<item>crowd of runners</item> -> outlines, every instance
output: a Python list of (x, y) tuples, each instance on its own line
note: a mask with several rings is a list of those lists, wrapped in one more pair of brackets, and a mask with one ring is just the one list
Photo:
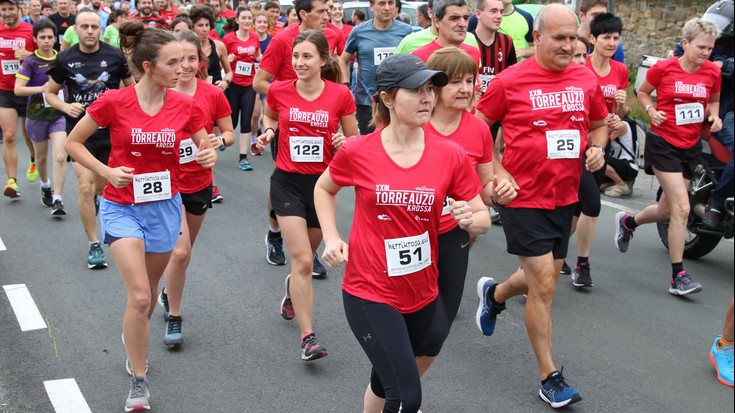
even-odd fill
[[(507, 0), (479, 0), (473, 13), (464, 0), (433, 0), (416, 16), (424, 28), (399, 20), (401, 4), (395, 0), (370, 0), (371, 19), (358, 9), (349, 17), (337, 0), (298, 0), (284, 13), (277, 1), (227, 4), (218, 0), (178, 8), (169, 0), (118, 2), (56, 0), (53, 4), (32, 0), (25, 12), (19, 0), (0, 0), (0, 119), (7, 202), (27, 202), (38, 195), (21, 195), (17, 177), (27, 160), (18, 158), (17, 144), (24, 139), (31, 153), (25, 179), (40, 182), (40, 199), (56, 220), (69, 213), (62, 197), (69, 162), (78, 186), (77, 209), (87, 241), (87, 268), (107, 268), (103, 245), (108, 245), (127, 291), (122, 333), (131, 383), (124, 411), (150, 410), (148, 371), (149, 320), (159, 302), (167, 325), (162, 343), (171, 348), (184, 345), (182, 308), (188, 262), (209, 208), (224, 199), (212, 174), (220, 151), (237, 146), (239, 170), (253, 170), (249, 157), (271, 153), (274, 163), (263, 221), (267, 263), (288, 267), (279, 314), (299, 324), (302, 360), (313, 361), (329, 355), (316, 333), (312, 279), (325, 278), (329, 267), (345, 265), (342, 289), (347, 322), (372, 365), (363, 412), (418, 412), (422, 401), (421, 378), (440, 353), (458, 311), (465, 285), (471, 245), (495, 223), (502, 223), (508, 253), (519, 257), (519, 268), (502, 283), (486, 276), (477, 281), (477, 328), (490, 337), (508, 298), (526, 294), (525, 325), (538, 365), (539, 397), (556, 409), (582, 400), (581, 392), (568, 384), (552, 358), (552, 303), (559, 274), (568, 274), (575, 288), (593, 288), (590, 252), (603, 193), (610, 197), (629, 197), (639, 168), (628, 103), (629, 76), (620, 39), (624, 21), (607, 10), (607, 1), (582, 0), (578, 14), (559, 4), (547, 5), (534, 18)], [(652, 122), (645, 140), (644, 169), (661, 183), (662, 197), (634, 216), (622, 211), (616, 217), (615, 247), (625, 254), (638, 226), (667, 219), (671, 274), (666, 283), (670, 295), (687, 295), (703, 290), (683, 264), (685, 226), (689, 212), (687, 189), (701, 155), (700, 130), (704, 122), (733, 151), (733, 1), (720, 0), (699, 17), (682, 23), (682, 39), (673, 56), (651, 67), (638, 91), (638, 101)], [(715, 339), (709, 356), (720, 382), (733, 386), (733, 304), (731, 300), (721, 335)], [(733, 190), (731, 160), (705, 211), (705, 223), (715, 227)], [(349, 241), (343, 241), (337, 228), (337, 192), (354, 186), (356, 197)], [(567, 266), (569, 237), (576, 232), (577, 262)]]

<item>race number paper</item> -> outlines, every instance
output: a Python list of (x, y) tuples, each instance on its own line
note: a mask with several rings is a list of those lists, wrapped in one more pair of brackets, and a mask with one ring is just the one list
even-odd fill
[(416, 272), (428, 267), (431, 265), (431, 251), (428, 231), (420, 235), (402, 238), (388, 239), (384, 239), (388, 274), (390, 276), (402, 276)]
[(558, 130), (554, 131), (546, 131), (547, 147), (547, 159), (570, 159), (579, 158), (580, 152), (580, 142), (581, 142), (579, 130)]
[(323, 162), (323, 137), (313, 137), (291, 136), (289, 140), (290, 144), (290, 153), (292, 161), (297, 162)]
[(133, 176), (134, 200), (135, 204), (153, 201), (165, 200), (171, 198), (171, 181), (169, 171), (156, 172), (143, 174), (137, 174)]

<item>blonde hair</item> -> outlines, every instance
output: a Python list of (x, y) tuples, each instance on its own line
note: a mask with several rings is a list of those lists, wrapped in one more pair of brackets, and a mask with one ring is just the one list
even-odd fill
[(720, 31), (713, 22), (700, 18), (692, 18), (686, 22), (682, 30), (682, 38), (687, 40), (689, 42), (693, 41), (696, 36), (700, 33), (717, 38)]
[[(468, 75), (473, 75), (473, 84), (476, 79), (478, 67), (476, 63), (468, 53), (456, 47), (445, 47), (434, 52), (429, 59), (428, 64), (429, 69), (439, 71), (445, 72), (450, 82), (454, 79)], [(440, 100), (443, 88), (439, 86), (434, 86), (434, 90), (436, 102)], [(474, 105), (475, 95), (475, 90), (473, 86), (470, 92), (470, 105)], [(434, 109), (437, 109), (435, 104)]]

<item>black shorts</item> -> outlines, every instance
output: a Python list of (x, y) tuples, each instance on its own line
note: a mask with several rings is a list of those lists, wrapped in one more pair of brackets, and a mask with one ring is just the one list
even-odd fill
[[(607, 159), (607, 165), (613, 168), (623, 181), (628, 182), (632, 181), (636, 178), (638, 174), (638, 169), (633, 168), (633, 163), (629, 160), (611, 157)], [(612, 182), (612, 180), (608, 178), (605, 178), (604, 182)]]
[(305, 219), (307, 223), (307, 228), (320, 228), (319, 223), (314, 205), (314, 189), (317, 181), (321, 175), (309, 175), (297, 173), (286, 172), (276, 168), (271, 177), (270, 195), (272, 206), (277, 216), (297, 216)]
[(212, 208), (212, 183), (207, 187), (197, 192), (186, 194), (188, 193), (181, 192), (182, 203), (185, 209), (186, 213), (199, 216), (204, 214), (209, 208)]
[[(98, 160), (107, 166), (111, 148), (111, 144), (109, 138), (109, 133), (107, 139), (100, 139), (95, 137), (97, 133), (84, 142), (84, 147)], [(75, 162), (72, 158), (71, 161)]]
[(654, 133), (649, 131), (646, 136), (644, 156), (645, 166), (645, 172), (650, 175), (654, 175), (653, 171), (653, 167), (662, 172), (675, 173), (680, 172), (685, 179), (692, 179), (694, 175), (694, 170), (701, 160), (702, 145), (700, 140), (692, 148), (686, 149), (682, 149), (672, 145), (662, 137)]
[(19, 117), (26, 117), (27, 110), (28, 96), (17, 96), (11, 91), (0, 90), (0, 108), (6, 108), (15, 109)]
[(515, 208), (495, 207), (501, 216), (507, 244), (507, 252), (514, 255), (526, 257), (536, 257), (552, 252), (554, 259), (562, 259), (566, 258), (575, 204), (561, 207), (551, 210), (524, 208)]

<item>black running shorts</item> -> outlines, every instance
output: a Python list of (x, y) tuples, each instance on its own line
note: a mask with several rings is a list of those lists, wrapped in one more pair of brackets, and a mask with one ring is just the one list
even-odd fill
[(507, 252), (514, 255), (525, 257), (536, 257), (552, 252), (554, 259), (562, 259), (566, 258), (575, 204), (550, 210), (525, 208), (516, 208), (496, 207), (496, 211), (500, 212), (507, 243)]
[(319, 223), (314, 205), (314, 189), (317, 181), (321, 175), (309, 175), (297, 173), (286, 172), (276, 168), (271, 177), (270, 195), (272, 207), (275, 211), (277, 216), (296, 216), (306, 219), (308, 228), (320, 228)]
[(646, 134), (644, 157), (646, 174), (653, 175), (653, 167), (662, 172), (675, 173), (680, 172), (685, 179), (692, 179), (694, 175), (694, 170), (701, 160), (702, 145), (700, 140), (694, 147), (687, 149), (679, 148), (669, 143), (662, 137), (650, 131)]

